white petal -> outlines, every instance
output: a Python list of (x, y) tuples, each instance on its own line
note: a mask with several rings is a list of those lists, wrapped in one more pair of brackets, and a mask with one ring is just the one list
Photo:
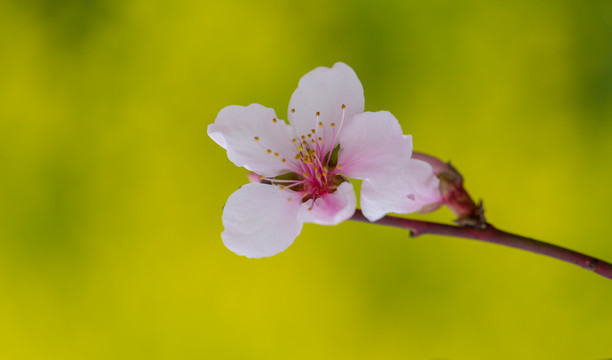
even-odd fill
[(434, 175), (432, 167), (427, 163), (421, 160), (411, 159), (403, 175), (395, 178), (395, 181), (385, 184), (380, 184), (367, 180), (362, 183), (360, 204), (362, 212), (366, 218), (371, 221), (375, 221), (381, 218), (386, 214), (390, 212), (405, 214), (415, 212), (425, 206), (437, 203), (442, 200), (439, 188), (439, 179)]
[(224, 243), (229, 249), (237, 254), (253, 258), (272, 256), (288, 248), (301, 231), (303, 223), (296, 220), (301, 201), (298, 197), (292, 196), (294, 193), (288, 190), (281, 190), (275, 186), (256, 183), (251, 183), (243, 186), (230, 196), (224, 208), (222, 219), (225, 230), (221, 235)]
[(355, 179), (368, 179), (378, 182), (390, 181), (404, 170), (411, 155), (412, 147), (411, 137), (403, 135), (401, 127), (397, 119), (390, 113), (385, 111), (375, 112), (367, 112), (355, 116), (352, 121), (343, 128), (340, 134), (340, 149), (338, 162), (341, 166), (341, 173)]
[[(343, 63), (337, 63), (331, 68), (319, 67), (304, 75), (300, 80), (297, 88), (290, 99), (288, 117), (291, 122), (295, 122), (300, 135), (308, 133), (312, 129), (317, 129), (318, 135), (323, 137), (323, 129), (317, 126), (316, 112), (320, 112), (319, 120), (325, 127), (325, 136), (324, 143), (328, 145), (328, 149), (333, 148), (332, 144), (333, 130), (329, 124), (335, 123), (336, 130), (341, 123), (343, 112), (342, 105), (345, 105), (344, 114), (344, 123), (350, 122), (352, 116), (364, 112), (364, 97), (363, 88), (355, 72), (347, 65)], [(295, 113), (290, 112), (295, 108)]]
[(311, 210), (313, 200), (309, 200), (303, 203), (300, 207), (298, 215), (298, 219), (303, 222), (310, 223), (314, 223), (322, 225), (335, 225), (348, 219), (352, 216), (356, 208), (356, 196), (351, 182), (344, 182), (338, 186), (337, 190), (333, 193), (326, 194), (323, 198), (317, 198)]
[(208, 126), (208, 135), (221, 146), (227, 150), (228, 157), (236, 166), (243, 166), (249, 170), (265, 176), (274, 176), (289, 172), (289, 166), (292, 162), (296, 152), (295, 148), (291, 141), (292, 132), (291, 127), (276, 117), (274, 110), (262, 106), (258, 104), (252, 104), (246, 107), (240, 106), (228, 106), (220, 111), (214, 123)]

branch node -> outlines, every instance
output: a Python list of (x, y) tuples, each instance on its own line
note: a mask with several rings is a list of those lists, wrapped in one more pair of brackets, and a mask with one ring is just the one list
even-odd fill
[(587, 265), (587, 269), (592, 270), (590, 271), (595, 271), (599, 265), (599, 260), (592, 258), (588, 261)]

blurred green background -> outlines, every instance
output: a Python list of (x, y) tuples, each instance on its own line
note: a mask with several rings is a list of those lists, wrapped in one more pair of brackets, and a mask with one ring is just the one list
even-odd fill
[[(205, 129), (224, 105), (257, 103), (275, 108), (281, 118), (300, 77), (311, 69), (343, 61), (353, 67), (364, 85), (367, 110), (390, 110), (415, 139), (415, 149), (449, 159), (464, 173), (470, 193), (484, 200), (489, 220), (498, 227), (612, 260), (611, 210), (612, 186), (612, 1), (323, 1), (301, 2), (206, 1), (20, 0), (0, 2), (0, 359), (597, 359), (612, 357), (612, 282), (566, 263), (512, 249), (465, 240), (427, 236), (410, 240), (405, 231), (348, 221), (336, 227), (307, 225), (293, 246), (274, 258), (251, 260), (234, 255), (221, 244), (221, 210), (228, 196), (246, 181), (246, 171), (232, 166), (223, 150), (207, 137)], [(423, 218), (449, 222), (453, 215), (445, 209)]]

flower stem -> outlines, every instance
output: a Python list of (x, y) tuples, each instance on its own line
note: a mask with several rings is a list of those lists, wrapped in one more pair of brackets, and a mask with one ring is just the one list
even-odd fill
[[(612, 264), (602, 260), (568, 249), (559, 246), (509, 233), (499, 230), (488, 223), (485, 229), (481, 229), (470, 227), (462, 227), (430, 222), (403, 218), (391, 216), (386, 216), (381, 219), (372, 223), (383, 225), (396, 227), (409, 230), (412, 237), (428, 234), (463, 238), (476, 240), (503, 245), (528, 251), (558, 259), (581, 267), (596, 273), (607, 278), (612, 279)], [(369, 223), (360, 210), (357, 209), (351, 220)]]

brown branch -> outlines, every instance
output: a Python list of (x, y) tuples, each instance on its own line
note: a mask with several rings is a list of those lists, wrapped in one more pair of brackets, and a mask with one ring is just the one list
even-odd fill
[[(602, 260), (568, 249), (555, 245), (509, 233), (499, 230), (488, 223), (485, 229), (481, 229), (470, 227), (462, 227), (390, 216), (386, 216), (381, 219), (372, 223), (383, 225), (391, 226), (409, 230), (413, 237), (426, 234), (465, 238), (503, 245), (528, 251), (558, 259), (581, 267), (596, 273), (607, 278), (612, 279), (612, 264)], [(360, 210), (357, 210), (351, 219), (352, 220), (369, 223)]]

